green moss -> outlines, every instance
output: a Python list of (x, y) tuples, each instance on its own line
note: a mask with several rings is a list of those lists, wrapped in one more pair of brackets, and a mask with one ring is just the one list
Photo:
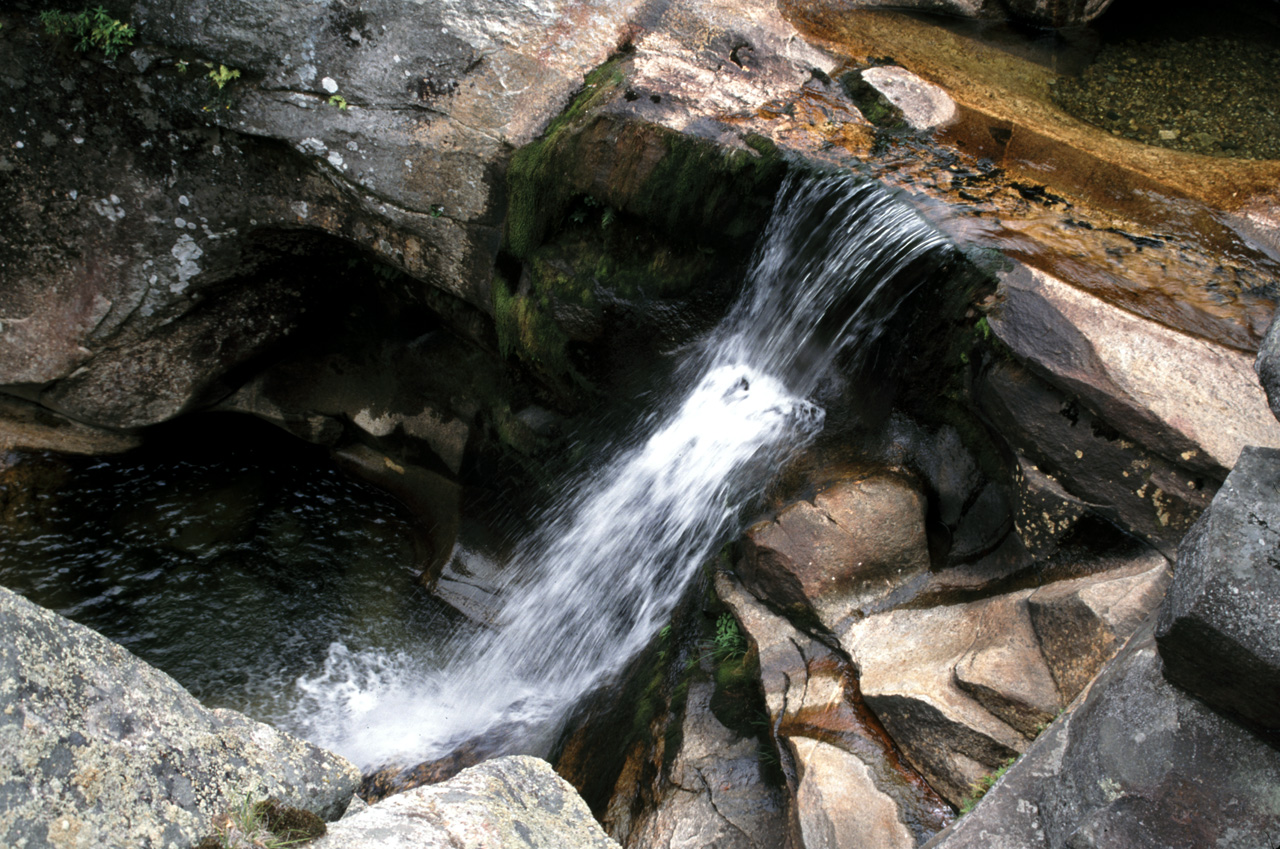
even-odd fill
[(509, 292), (503, 280), (495, 279), (494, 290), (495, 323), (500, 353), (504, 356), (516, 356), (540, 377), (561, 392), (572, 392), (575, 384), (582, 384), (582, 378), (570, 363), (567, 351), (569, 339), (553, 319), (549, 300), (545, 294), (526, 295)]
[(625, 81), (622, 67), (624, 56), (617, 55), (585, 76), (583, 86), (563, 113), (551, 122), (543, 136), (516, 151), (509, 165), (507, 179), (509, 205), (506, 223), (506, 249), (517, 258), (524, 259), (544, 240), (548, 232), (563, 216), (574, 193), (566, 172), (573, 166), (572, 158), (565, 157), (571, 136), (580, 129), (585, 116), (614, 92)]

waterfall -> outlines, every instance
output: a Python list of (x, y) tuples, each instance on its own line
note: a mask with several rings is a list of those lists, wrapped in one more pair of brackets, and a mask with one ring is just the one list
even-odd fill
[(742, 513), (788, 456), (813, 438), (822, 427), (824, 411), (807, 399), (838, 352), (865, 346), (879, 335), (901, 300), (943, 261), (952, 248), (918, 215), (874, 184), (834, 177), (790, 177), (780, 193), (741, 297), (720, 325), (687, 353), (664, 403), (650, 412), (587, 473), (570, 483), (503, 569), (502, 606), (496, 628), (461, 631), (431, 660), (334, 644), (322, 670), (297, 683), (303, 694), (296, 720), (301, 733), (367, 767), (442, 757), (462, 742), (499, 730), (513, 749), (538, 752), (549, 746), (566, 711), (613, 676), (655, 636), (698, 568), (735, 531)]

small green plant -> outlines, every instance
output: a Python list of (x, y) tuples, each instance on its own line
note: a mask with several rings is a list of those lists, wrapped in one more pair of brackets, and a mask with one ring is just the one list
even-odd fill
[(712, 652), (716, 659), (722, 661), (729, 661), (739, 659), (747, 653), (747, 644), (745, 638), (741, 632), (735, 619), (730, 613), (724, 613), (718, 618), (716, 626), (716, 633), (713, 639)]
[(991, 774), (980, 778), (971, 785), (971, 795), (962, 802), (960, 809), (960, 815), (968, 814), (985, 795), (1004, 775), (1017, 760), (1016, 756), (1009, 759)]
[(220, 64), (215, 68), (212, 63), (206, 63), (206, 67), (210, 68), (207, 77), (216, 87), (220, 93), (227, 84), (241, 76), (241, 72), (237, 69), (229, 68), (224, 64)]
[(333, 94), (328, 99), (328, 103), (342, 111), (346, 111), (349, 107), (347, 100), (340, 94)]
[(70, 36), (80, 39), (75, 46), (78, 51), (85, 52), (95, 48), (100, 49), (109, 58), (113, 58), (131, 46), (136, 32), (132, 26), (112, 17), (104, 7), (100, 6), (93, 9), (87, 7), (78, 13), (74, 13), (57, 10), (46, 10), (40, 14), (39, 19), (47, 34), (57, 37)]

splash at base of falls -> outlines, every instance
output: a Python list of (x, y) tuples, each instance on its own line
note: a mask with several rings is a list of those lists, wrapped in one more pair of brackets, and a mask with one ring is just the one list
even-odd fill
[(793, 179), (783, 188), (742, 297), (719, 327), (689, 353), (665, 405), (646, 416), (600, 465), (569, 484), (504, 569), (496, 627), (461, 627), (432, 658), (333, 644), (321, 670), (300, 679), (292, 729), (368, 768), (440, 758), (466, 742), (489, 737), (502, 752), (546, 753), (554, 742), (564, 717), (583, 697), (606, 683), (650, 641), (667, 619), (694, 573), (732, 532), (773, 473), (821, 430), (824, 412), (806, 399), (839, 351), (864, 346), (881, 334), (902, 300), (945, 261), (950, 249), (940, 235), (881, 189), (843, 176), (813, 180)]

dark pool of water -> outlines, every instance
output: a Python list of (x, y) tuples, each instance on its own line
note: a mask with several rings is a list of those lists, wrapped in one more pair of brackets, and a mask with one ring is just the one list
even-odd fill
[(233, 707), (265, 720), (282, 721), (292, 708), (294, 681), (322, 666), (331, 643), (411, 646), (443, 628), (444, 611), (417, 584), (414, 521), (391, 497), (336, 470), (325, 455), (262, 424), (238, 417), (211, 417), (202, 422), (161, 431), (144, 449), (108, 459), (64, 458), (46, 454), (8, 455), (0, 472), (0, 583), (113, 639), (177, 679), (207, 705)]

